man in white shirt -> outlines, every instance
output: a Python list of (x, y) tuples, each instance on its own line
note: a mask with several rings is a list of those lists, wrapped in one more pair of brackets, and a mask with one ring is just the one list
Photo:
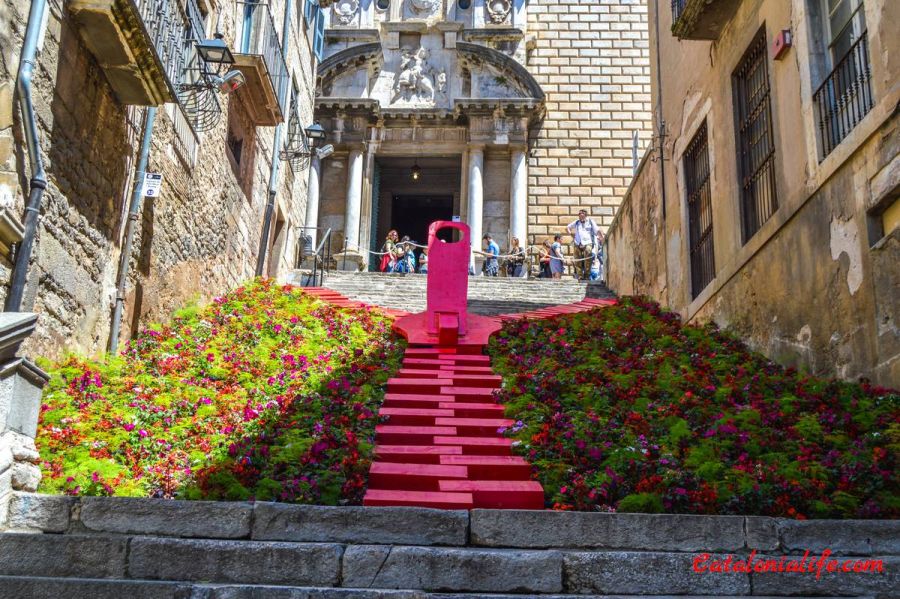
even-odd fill
[(578, 219), (568, 225), (567, 230), (572, 236), (575, 244), (574, 263), (576, 278), (586, 281), (590, 279), (591, 264), (593, 260), (595, 246), (603, 243), (603, 236), (593, 219), (588, 217), (586, 210), (582, 209), (578, 214)]

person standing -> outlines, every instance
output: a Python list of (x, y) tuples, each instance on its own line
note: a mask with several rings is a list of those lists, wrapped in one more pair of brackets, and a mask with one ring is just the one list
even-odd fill
[(379, 268), (381, 272), (393, 272), (394, 268), (394, 248), (398, 240), (398, 235), (397, 231), (392, 229), (388, 233), (383, 246), (382, 249), (383, 254)]
[(552, 277), (555, 281), (561, 279), (561, 276), (564, 271), (564, 258), (561, 241), (562, 235), (557, 233), (554, 237), (554, 241), (550, 249), (550, 269)]
[(499, 273), (499, 266), (498, 257), (500, 253), (499, 245), (493, 241), (491, 234), (485, 234), (482, 240), (487, 242), (487, 249), (485, 253), (486, 258), (484, 264), (483, 269), (485, 276), (497, 277)]
[(422, 249), (421, 255), (419, 261), (419, 274), (427, 274), (428, 270), (428, 247)]
[(573, 237), (575, 245), (575, 277), (580, 280), (589, 280), (591, 267), (594, 256), (594, 249), (598, 243), (602, 244), (603, 236), (593, 219), (589, 218), (586, 210), (582, 209), (578, 214), (578, 219), (568, 225), (567, 230)]
[(515, 278), (520, 278), (524, 276), (525, 267), (524, 267), (526, 255), (524, 248), (521, 247), (519, 239), (516, 237), (511, 238), (511, 246), (509, 250), (510, 256), (506, 264), (507, 268), (507, 276)]

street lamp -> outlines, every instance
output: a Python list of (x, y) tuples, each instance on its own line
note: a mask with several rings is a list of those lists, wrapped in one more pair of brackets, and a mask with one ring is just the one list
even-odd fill
[(213, 39), (204, 40), (196, 45), (197, 52), (206, 65), (214, 66), (217, 75), (234, 63), (234, 57), (228, 46), (224, 41), (222, 33), (216, 32)]
[(306, 138), (310, 141), (310, 146), (315, 146), (317, 142), (324, 140), (326, 136), (325, 131), (318, 121), (305, 129)]
[(418, 181), (421, 175), (421, 169), (418, 165), (417, 162), (417, 158), (411, 170), (411, 176), (414, 181)]

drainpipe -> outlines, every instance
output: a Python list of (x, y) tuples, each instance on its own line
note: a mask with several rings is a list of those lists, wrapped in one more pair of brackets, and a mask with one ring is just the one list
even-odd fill
[(158, 107), (152, 106), (146, 109), (143, 136), (128, 217), (126, 224), (125, 236), (120, 256), (118, 269), (115, 305), (111, 323), (108, 352), (113, 354), (117, 349), (119, 342), (121, 321), (123, 312), (132, 245), (143, 196), (143, 182), (147, 167), (154, 124)]
[(668, 270), (668, 240), (666, 223), (667, 219), (667, 202), (665, 168), (665, 148), (666, 126), (663, 117), (663, 94), (661, 74), (660, 38), (659, 29), (659, 14), (660, 6), (658, 2), (654, 9), (656, 42), (656, 72), (658, 96), (657, 110), (658, 108), (657, 123), (659, 130), (660, 146), (659, 155), (662, 211), (662, 232), (664, 243), (663, 249), (664, 263), (666, 275), (666, 304), (669, 305), (668, 298), (669, 293)]
[[(288, 115), (284, 115), (283, 119), (276, 127), (273, 144), (272, 163), (268, 188), (267, 199), (263, 222), (263, 227), (260, 240), (255, 274), (258, 277), (263, 275), (266, 258), (267, 248), (277, 192), (277, 182), (280, 159), (279, 154), (284, 123)], [(290, 37), (290, 14), (292, 6), (292, 0), (286, 0), (283, 21), (282, 48), (283, 59), (286, 66), (288, 61), (288, 44)], [(290, 80), (284, 85), (282, 92), (286, 96)], [(281, 97), (282, 106), (287, 98)]]
[(21, 308), (34, 241), (36, 235), (43, 192), (48, 184), (42, 161), (32, 94), (32, 77), (41, 27), (47, 6), (47, 0), (32, 0), (20, 61), (17, 82), (19, 100), (21, 108), (26, 142), (32, 172), (29, 196), (24, 217), (24, 236), (17, 249), (8, 293), (5, 304), (5, 310), (9, 312), (19, 312)]

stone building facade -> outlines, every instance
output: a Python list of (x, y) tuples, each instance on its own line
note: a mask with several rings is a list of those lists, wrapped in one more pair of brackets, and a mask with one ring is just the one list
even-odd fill
[(424, 242), (429, 221), (458, 217), (471, 226), (475, 243), (488, 231), (505, 248), (513, 236), (531, 245), (565, 228), (583, 206), (603, 225), (611, 223), (614, 207), (632, 178), (633, 145), (645, 145), (649, 137), (649, 73), (646, 4), (638, 1), (598, 0), (339, 0), (332, 5), (325, 37), (325, 57), (319, 69), (315, 117), (328, 131), (337, 152), (331, 157), (315, 164), (307, 221), (334, 232), (336, 249), (346, 250), (352, 266), (375, 265), (370, 252), (377, 252), (390, 228)]
[(900, 4), (889, 0), (732, 0), (710, 4), (697, 0), (678, 0), (672, 11), (666, 2), (650, 12), (651, 54), (655, 139), (622, 203), (608, 236), (609, 285), (620, 294), (649, 294), (693, 321), (713, 321), (730, 328), (771, 357), (818, 373), (866, 379), (900, 388), (900, 134), (897, 108), (900, 97), (900, 43), (896, 34)]
[[(119, 261), (148, 106), (158, 106), (147, 171), (164, 175), (159, 195), (143, 199), (129, 262), (122, 330), (125, 339), (144, 321), (164, 319), (174, 308), (191, 300), (206, 300), (254, 276), (274, 162), (278, 168), (274, 181), (274, 208), (263, 273), (275, 275), (295, 266), (298, 239), (305, 219), (308, 166), (302, 159), (283, 160), (282, 150), (303, 149), (302, 128), (311, 124), (315, 66), (316, 23), (323, 25), (321, 10), (308, 0), (272, 0), (262, 3), (227, 0), (104, 0), (99, 2), (48, 0), (32, 84), (40, 145), (48, 180), (22, 309), (39, 313), (37, 329), (26, 350), (33, 355), (56, 356), (68, 350), (99, 352), (107, 346)], [(15, 85), (30, 1), (2, 0), (0, 7), (0, 233), (0, 281), (8, 282), (21, 223), (31, 173)], [(235, 57), (233, 68), (242, 72), (246, 83), (231, 94), (220, 93), (205, 73), (215, 66), (198, 58), (197, 44), (212, 39), (218, 30)]]

